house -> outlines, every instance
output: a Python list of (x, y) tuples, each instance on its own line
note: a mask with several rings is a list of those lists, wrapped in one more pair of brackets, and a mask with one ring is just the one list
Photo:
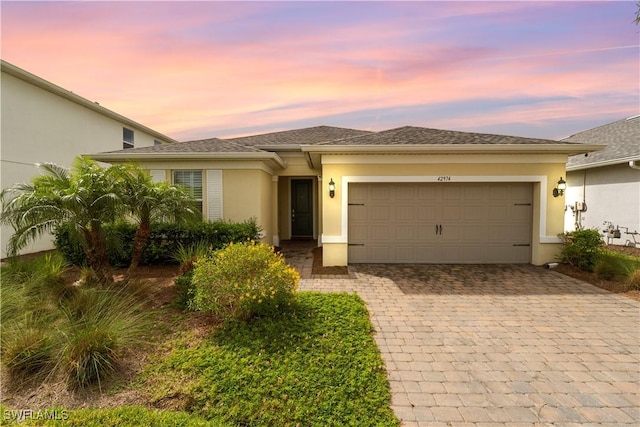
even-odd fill
[(567, 138), (562, 141), (592, 144), (606, 144), (606, 148), (601, 151), (573, 156), (569, 157), (567, 168), (567, 183), (565, 227), (568, 231), (583, 228), (599, 228), (608, 238), (608, 243), (625, 244), (640, 246), (640, 190), (640, 115), (629, 118), (584, 131)]
[[(109, 151), (132, 147), (141, 147), (164, 143), (173, 143), (177, 141), (73, 93), (2, 60), (0, 64), (1, 72), (1, 156), (1, 187), (5, 188), (19, 182), (26, 182), (39, 173), (35, 163), (52, 162), (63, 166), (70, 166), (74, 158), (78, 155), (102, 151)], [(53, 248), (50, 237), (39, 240), (22, 252), (35, 252)], [(6, 257), (6, 246), (12, 231), (10, 227), (1, 227), (1, 258)]]
[(530, 263), (538, 265), (553, 261), (560, 246), (558, 235), (564, 231), (564, 197), (555, 191), (565, 175), (565, 165), (569, 156), (601, 149), (601, 145), (475, 133), (449, 131), (409, 126), (377, 132), (320, 126), (230, 139), (208, 139), (98, 153), (91, 156), (99, 161), (115, 163), (133, 160), (150, 171), (155, 180), (165, 180), (187, 186), (201, 203), (204, 218), (238, 220), (254, 217), (262, 228), (264, 241), (276, 245), (283, 239), (314, 238), (323, 248), (323, 261), (326, 266), (341, 266), (353, 263)]

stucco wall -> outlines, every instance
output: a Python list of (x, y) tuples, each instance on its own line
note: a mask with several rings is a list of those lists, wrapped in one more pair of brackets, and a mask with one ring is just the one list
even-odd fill
[[(567, 172), (567, 178), (568, 187), (566, 197), (567, 209), (565, 213), (565, 224), (566, 230), (576, 230), (576, 216), (571, 208), (575, 206), (576, 202), (586, 201), (587, 211), (578, 213), (578, 222), (585, 228), (597, 228), (603, 231), (605, 220), (621, 227), (627, 227), (632, 231), (640, 231), (640, 170), (635, 170), (624, 164)], [(620, 239), (612, 239), (614, 244), (624, 244), (628, 240), (632, 240), (631, 236), (622, 234)], [(636, 240), (640, 241), (640, 236), (636, 236)]]
[[(123, 149), (123, 124), (115, 120), (24, 81), (2, 71), (1, 84), (1, 161), (2, 167), (0, 184), (4, 189), (18, 182), (29, 181), (31, 177), (38, 174), (39, 170), (32, 165), (35, 163), (50, 162), (69, 167), (77, 155)], [(154, 145), (154, 137), (133, 127), (136, 147)], [(44, 238), (22, 252), (27, 253), (53, 248), (50, 238)], [(1, 241), (1, 257), (5, 258), (8, 239), (12, 232), (11, 228), (3, 227)]]
[(336, 184), (336, 196), (330, 199), (327, 188), (323, 190), (322, 205), (323, 232), (322, 243), (324, 248), (323, 259), (325, 265), (347, 265), (347, 240), (346, 225), (347, 197), (345, 187), (350, 179), (363, 179), (367, 182), (376, 182), (376, 177), (390, 182), (402, 180), (410, 182), (438, 182), (438, 177), (447, 177), (453, 182), (498, 182), (505, 181), (532, 182), (534, 186), (532, 246), (532, 263), (538, 265), (552, 261), (559, 248), (559, 242), (557, 235), (563, 231), (564, 198), (552, 198), (551, 194), (559, 177), (564, 176), (566, 156), (562, 155), (431, 155), (395, 156), (359, 155), (325, 155), (323, 159), (323, 181), (333, 179)]

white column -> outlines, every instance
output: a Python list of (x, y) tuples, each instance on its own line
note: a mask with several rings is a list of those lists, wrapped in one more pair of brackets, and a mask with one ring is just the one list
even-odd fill
[(272, 242), (273, 246), (279, 246), (279, 221), (278, 214), (279, 210), (278, 207), (279, 203), (278, 196), (278, 186), (279, 176), (272, 176), (272, 225), (273, 233)]

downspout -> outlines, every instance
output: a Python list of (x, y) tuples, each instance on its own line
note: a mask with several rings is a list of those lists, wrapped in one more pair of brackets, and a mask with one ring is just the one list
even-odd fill
[(640, 170), (640, 160), (633, 160), (628, 162), (629, 166), (629, 167), (633, 169)]

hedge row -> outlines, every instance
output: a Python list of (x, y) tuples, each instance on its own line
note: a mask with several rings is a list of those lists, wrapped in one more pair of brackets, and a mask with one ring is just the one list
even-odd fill
[[(260, 229), (253, 219), (240, 223), (235, 223), (226, 221), (204, 222), (178, 224), (158, 223), (152, 225), (152, 231), (149, 242), (142, 257), (141, 264), (175, 263), (174, 257), (181, 246), (187, 247), (203, 241), (214, 250), (222, 248), (232, 242), (240, 242), (250, 240), (257, 240)], [(136, 225), (125, 223), (104, 226), (105, 230), (109, 238), (108, 251), (110, 264), (117, 268), (129, 266), (131, 256), (132, 246), (136, 230)], [(67, 224), (57, 228), (55, 235), (55, 245), (69, 263), (79, 266), (87, 265), (86, 257), (80, 245), (71, 238), (70, 228)]]

